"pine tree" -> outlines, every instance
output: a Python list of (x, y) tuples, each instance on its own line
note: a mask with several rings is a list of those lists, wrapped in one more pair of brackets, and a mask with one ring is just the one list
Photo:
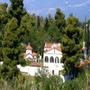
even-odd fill
[(11, 16), (11, 17), (15, 17), (18, 21), (19, 26), (20, 24), (20, 23), (22, 16), (26, 13), (24, 7), (23, 0), (10, 0), (11, 4), (11, 7), (9, 8), (9, 12)]
[(3, 61), (3, 59), (2, 49), (3, 45), (2, 47), (3, 40), (3, 36), (5, 24), (7, 23), (8, 19), (7, 6), (7, 4), (5, 2), (4, 4), (0, 4), (0, 61)]
[(64, 31), (65, 23), (65, 17), (62, 11), (58, 8), (57, 8), (55, 16), (55, 23), (61, 33)]
[(82, 48), (81, 50), (82, 46), (82, 30), (78, 25), (79, 21), (76, 17), (72, 16), (68, 17), (66, 21), (67, 25), (62, 38), (63, 50), (63, 58), (65, 65), (66, 72), (70, 72), (70, 71), (79, 73), (78, 72), (78, 70), (75, 66), (79, 64), (81, 55), (82, 55)]
[(17, 23), (17, 19), (13, 18), (6, 24), (3, 38), (3, 48), (2, 46), (3, 54), (3, 62), (4, 62), (1, 70), (2, 76), (3, 78), (7, 79), (11, 79), (15, 76), (17, 75), (18, 71), (16, 67), (16, 65), (19, 59), (19, 55), (20, 53), (18, 45), (18, 40), (16, 32), (18, 32), (16, 30), (18, 26)]

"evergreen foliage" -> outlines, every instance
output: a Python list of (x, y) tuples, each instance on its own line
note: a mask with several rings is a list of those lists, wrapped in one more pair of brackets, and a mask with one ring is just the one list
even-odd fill
[(63, 38), (62, 36), (63, 50), (63, 55), (64, 53), (63, 57), (63, 61), (66, 61), (64, 62), (66, 67), (67, 72), (73, 71), (77, 70), (78, 73), (78, 70), (75, 66), (79, 64), (80, 60), (80, 58), (82, 55), (82, 48), (81, 50), (82, 46), (82, 31), (83, 31), (78, 25), (79, 22), (77, 18), (73, 16), (69, 16), (66, 21), (66, 27), (64, 31)]
[[(62, 61), (63, 61), (65, 65), (65, 70), (67, 74), (68, 72), (73, 71), (80, 72), (84, 69), (79, 69), (74, 66), (77, 66), (79, 63), (80, 57), (82, 53), (82, 49), (81, 51), (82, 45), (82, 33), (83, 31), (80, 24), (79, 19), (78, 19), (72, 15), (65, 19), (65, 16), (63, 12), (59, 9), (56, 10), (56, 13), (54, 17), (53, 17), (49, 14), (46, 18), (38, 16), (32, 15), (31, 14), (26, 12), (24, 8), (23, 1), (24, 0), (10, 0), (11, 4), (10, 8), (7, 4), (0, 4), (0, 61), (3, 61), (4, 63), (0, 69), (0, 74), (1, 74), (0, 78), (3, 78), (7, 80), (12, 80), (18, 76), (18, 73), (20, 73), (16, 66), (16, 65), (21, 63), (23, 64), (25, 63), (22, 57), (22, 53), (25, 52), (25, 48), (22, 45), (22, 43), (26, 44), (30, 42), (31, 46), (35, 49), (32, 50), (35, 51), (41, 54), (43, 54), (43, 49), (45, 42), (60, 42), (62, 45), (63, 58)], [(45, 88), (50, 88), (47, 83), (50, 83), (53, 89), (51, 90), (55, 90), (59, 84), (62, 84), (58, 81), (59, 79), (57, 76), (49, 78), (49, 81), (46, 77), (44, 80), (45, 80)], [(51, 81), (59, 82), (57, 83), (55, 83)], [(44, 90), (48, 90), (50, 89), (46, 89)], [(55, 85), (56, 87), (52, 86)], [(43, 83), (42, 80), (41, 82)], [(6, 8), (8, 7), (8, 9)], [(70, 84), (71, 86), (71, 83)]]

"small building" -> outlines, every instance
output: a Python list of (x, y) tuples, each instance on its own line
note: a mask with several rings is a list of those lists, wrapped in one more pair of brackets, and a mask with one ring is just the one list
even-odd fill
[(37, 61), (37, 60), (40, 55), (38, 53), (34, 52), (33, 53), (33, 49), (30, 44), (29, 42), (29, 44), (25, 46), (26, 50), (26, 52), (24, 54), (24, 59), (26, 60)]
[(38, 72), (38, 71), (42, 69), (43, 64), (41, 63), (37, 63), (39, 62), (32, 61), (31, 65), (29, 66), (25, 66), (17, 65), (17, 67), (21, 72), (31, 76), (35, 76)]
[(26, 50), (26, 52), (24, 54), (24, 59), (33, 59), (32, 52), (32, 48), (30, 44), (29, 44), (25, 46)]
[[(61, 73), (60, 74), (61, 70), (65, 69), (63, 68), (64, 64), (62, 62), (61, 64), (62, 53), (61, 48), (61, 44), (59, 43), (45, 43), (43, 55), (43, 61), (41, 62), (37, 62), (37, 56), (38, 54), (34, 52), (33, 51), (31, 46), (29, 43), (26, 47), (26, 51), (24, 55), (24, 59), (32, 61), (31, 65), (28, 67), (30, 67), (27, 71), (27, 69), (24, 70), (28, 73), (29, 71), (29, 75), (30, 74), (34, 76), (36, 72), (37, 73), (39, 68), (40, 69), (43, 67), (46, 73), (48, 72), (50, 75), (60, 75)], [(31, 70), (33, 70), (32, 73), (29, 69), (32, 68)], [(23, 70), (23, 69), (21, 71), (25, 72)]]
[(64, 69), (63, 67), (63, 63), (61, 63), (62, 54), (61, 49), (61, 44), (59, 43), (45, 43), (43, 57), (43, 64), (46, 68), (47, 67), (48, 70), (51, 75), (60, 75), (60, 71)]

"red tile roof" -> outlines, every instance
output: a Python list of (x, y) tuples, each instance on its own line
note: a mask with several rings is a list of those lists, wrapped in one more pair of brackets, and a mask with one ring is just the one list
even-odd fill
[(59, 43), (45, 43), (44, 50), (47, 51), (48, 51), (54, 48), (60, 51), (61, 51), (61, 44)]
[(34, 52), (33, 51), (32, 56), (37, 56), (37, 54), (38, 53)]
[(45, 43), (45, 47), (43, 48), (51, 48), (52, 47), (52, 43)]
[(33, 61), (31, 64), (31, 66), (38, 67), (42, 67), (43, 65), (43, 63)]
[(32, 48), (30, 44), (29, 43), (26, 47), (27, 50), (32, 50)]
[(89, 64), (90, 64), (90, 56), (88, 60), (80, 61), (80, 64), (77, 66), (74, 67), (80, 68), (85, 66)]

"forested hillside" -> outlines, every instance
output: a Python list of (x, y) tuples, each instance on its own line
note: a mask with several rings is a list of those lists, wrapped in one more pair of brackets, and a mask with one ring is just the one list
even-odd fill
[[(79, 19), (72, 15), (68, 16), (70, 17), (65, 18), (65, 16), (61, 9), (57, 8), (56, 11), (55, 16), (53, 16), (49, 14), (48, 15), (47, 17), (38, 16), (34, 14), (28, 13), (24, 7), (23, 2), (23, 0), (10, 0), (11, 4), (9, 7), (8, 4), (4, 3), (0, 4), (0, 61), (2, 61), (4, 62), (2, 66), (1, 68), (0, 66), (0, 78), (2, 83), (2, 79), (9, 81), (13, 80), (18, 77), (18, 76), (20, 73), (16, 66), (18, 64), (25, 64), (25, 60), (23, 58), (21, 54), (26, 51), (22, 44), (26, 44), (30, 43), (33, 48), (33, 51), (35, 51), (41, 54), (42, 56), (43, 52), (43, 49), (45, 42), (60, 42), (62, 46), (62, 50), (63, 54), (62, 62), (64, 63), (65, 67), (65, 72), (66, 74), (70, 72), (75, 71), (75, 76), (73, 77), (78, 77), (78, 75), (82, 74), (83, 71), (84, 73), (84, 69), (82, 68), (76, 68), (75, 65), (79, 65), (80, 59), (82, 55), (83, 33), (84, 28), (82, 28), (82, 24), (79, 20)], [(65, 90), (73, 90), (71, 89), (62, 89)], [(76, 90), (82, 90), (80, 89), (73, 89)], [(77, 84), (77, 80), (72, 82), (76, 82)], [(25, 90), (23, 89), (17, 89), (20, 90)], [(46, 90), (51, 90), (49, 89), (43, 89)], [(71, 80), (70, 83), (68, 84), (71, 84)], [(24, 80), (20, 81), (23, 82), (23, 81)], [(66, 85), (66, 86), (70, 87), (67, 85)], [(28, 90), (30, 89), (25, 89)], [(54, 88), (53, 90), (55, 90)]]

